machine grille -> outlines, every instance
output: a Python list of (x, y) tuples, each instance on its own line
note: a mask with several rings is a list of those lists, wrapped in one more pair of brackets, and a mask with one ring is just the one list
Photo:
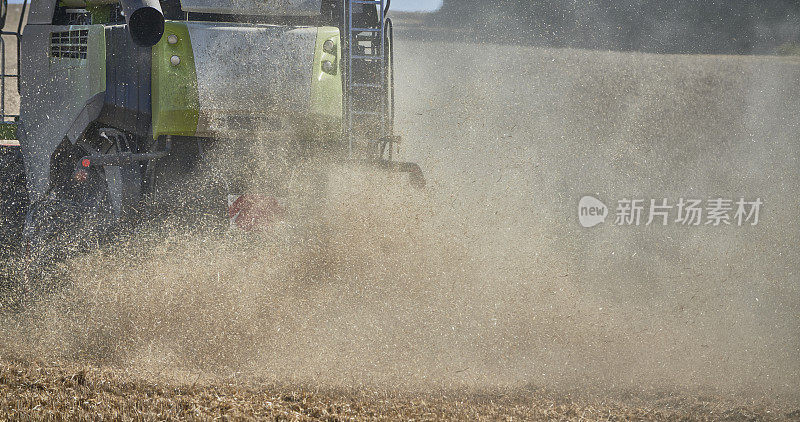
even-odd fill
[(51, 33), (51, 41), (50, 56), (56, 58), (87, 59), (88, 37), (88, 30), (84, 29), (81, 30), (74, 30)]

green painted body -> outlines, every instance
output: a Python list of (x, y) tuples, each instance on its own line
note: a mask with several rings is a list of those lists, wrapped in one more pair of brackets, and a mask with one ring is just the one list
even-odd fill
[[(201, 108), (193, 43), (185, 21), (166, 21), (164, 36), (152, 49), (151, 95), (152, 115), (152, 136), (156, 139), (164, 135), (183, 136), (199, 136), (208, 134), (198, 132), (199, 115)], [(341, 66), (342, 52), (339, 29), (335, 27), (318, 27), (313, 57), (308, 104), (308, 110), (302, 110), (300, 119), (294, 130), (306, 140), (340, 139), (342, 131), (343, 99), (343, 84)], [(64, 97), (78, 99), (78, 104), (106, 90), (106, 43), (103, 23), (109, 19), (109, 1), (62, 0), (62, 4), (86, 7), (96, 24), (85, 26), (71, 26), (70, 30), (89, 30), (88, 58), (84, 59), (60, 58), (50, 58), (50, 70), (66, 74), (71, 83), (63, 86)], [(333, 41), (336, 47), (334, 53), (324, 52), (323, 45), (328, 40)], [(336, 71), (331, 73), (323, 72), (323, 63), (327, 61), (334, 63)], [(167, 39), (172, 35), (179, 37), (177, 44), (170, 44)], [(173, 56), (180, 57), (180, 64), (174, 66), (170, 61)], [(11, 129), (0, 128), (0, 133), (8, 135)], [(259, 60), (258, 56), (247, 59)], [(253, 112), (264, 112), (265, 108)]]
[[(164, 135), (191, 136), (197, 133), (199, 105), (196, 69), (190, 36), (186, 25), (180, 22), (168, 21), (165, 26), (164, 38), (152, 49), (152, 81), (151, 85), (152, 93), (152, 125), (154, 139)], [(170, 62), (172, 56), (177, 56), (181, 58), (181, 63), (177, 66), (173, 66)], [(172, 45), (167, 42), (167, 38), (172, 35), (178, 36), (178, 42)]]
[[(164, 36), (150, 51), (150, 106), (139, 109), (140, 116), (151, 117), (149, 128), (146, 119), (137, 135), (157, 139), (164, 136), (207, 137), (247, 143), (255, 139), (311, 143), (329, 146), (343, 142), (343, 85), (341, 33), (338, 27), (284, 26), (195, 21), (166, 21)], [(114, 119), (114, 115), (103, 114), (111, 99), (129, 101), (148, 92), (126, 91), (126, 85), (117, 80), (107, 80), (108, 60), (126, 60), (131, 55), (106, 48), (122, 45), (107, 23), (111, 0), (90, 1), (64, 0), (64, 4), (72, 2), (82, 3), (92, 16), (93, 25), (28, 25), (21, 46), (21, 126), (3, 125), (0, 129), (0, 137), (21, 139), (26, 167), (28, 188), (32, 201), (44, 197), (50, 188), (53, 152), (66, 140), (76, 144), (91, 127), (117, 127), (104, 119)], [(55, 44), (64, 48), (65, 55), (53, 54)], [(324, 50), (325, 41), (334, 41), (335, 49)], [(168, 43), (170, 35), (178, 36), (177, 44)], [(180, 57), (180, 64), (173, 65), (172, 56)], [(86, 57), (73, 56), (77, 51), (86, 52)], [(54, 33), (65, 33), (56, 38), (52, 41)], [(75, 31), (88, 31), (77, 36)]]
[(0, 123), (0, 140), (18, 140), (18, 132), (17, 134), (18, 124), (16, 123)]
[(90, 5), (85, 8), (90, 14), (92, 18), (92, 23), (96, 24), (100, 24), (107, 23), (111, 21), (111, 7), (108, 5)]
[[(166, 21), (163, 39), (152, 50), (151, 98), (152, 102), (152, 137), (157, 138), (165, 135), (182, 136), (198, 136), (199, 101), (195, 55), (189, 31), (184, 21)], [(343, 98), (342, 75), (340, 67), (341, 50), (339, 29), (335, 27), (318, 27), (311, 77), (309, 107), (296, 129), (300, 135), (311, 140), (339, 138), (342, 128)], [(90, 29), (89, 57), (85, 59), (51, 59), (51, 68), (59, 69), (69, 73), (72, 80), (83, 80), (80, 92), (70, 92), (72, 98), (88, 98), (106, 90), (106, 68), (104, 23), (109, 20), (110, 4), (114, 1), (104, 0), (87, 1), (83, 0), (61, 0), (61, 4), (77, 7), (84, 7), (91, 13), (94, 24), (89, 26), (74, 26), (73, 29)], [(322, 64), (325, 60), (334, 63), (337, 71), (331, 74), (322, 71)], [(328, 39), (336, 44), (336, 52), (332, 54), (324, 51), (323, 46)], [(180, 57), (181, 63), (175, 67), (169, 62), (174, 55)], [(167, 40), (170, 35), (178, 36), (177, 44), (169, 44)], [(251, 60), (260, 60), (257, 56)]]
[(117, 2), (116, 0), (112, 1), (106, 0), (87, 0), (89, 1), (81, 0), (60, 0), (59, 4), (66, 7), (79, 8), (85, 8), (91, 15), (93, 24), (101, 24), (110, 22), (111, 18), (112, 5)]
[[(340, 58), (342, 57), (339, 29), (334, 27), (320, 27), (318, 32), (312, 76), (310, 114), (317, 128), (322, 132), (322, 136), (331, 135), (331, 131), (338, 130), (342, 123), (343, 109), (343, 88)], [(321, 69), (323, 61), (331, 61), (338, 71), (333, 74), (328, 74)], [(328, 39), (336, 44), (336, 55), (330, 54), (324, 51), (323, 46)]]
[[(153, 137), (157, 138), (164, 135), (185, 136), (198, 136), (198, 123), (201, 106), (199, 98), (195, 54), (194, 48), (187, 25), (180, 21), (167, 21), (163, 38), (152, 50), (152, 101)], [(341, 53), (339, 29), (334, 27), (321, 27), (316, 29), (317, 33), (311, 76), (309, 107), (297, 130), (302, 136), (312, 140), (338, 138), (342, 129), (343, 94), (342, 81), (342, 73), (339, 69)], [(336, 48), (335, 54), (326, 53), (322, 47), (327, 40), (335, 41)], [(332, 74), (323, 71), (322, 64), (325, 60), (335, 64), (337, 71)], [(168, 40), (171, 35), (176, 35), (179, 41), (175, 44), (169, 44)], [(180, 63), (176, 66), (170, 61), (173, 56), (180, 57)], [(267, 109), (266, 103), (260, 110), (252, 110), (257, 113)], [(251, 60), (260, 60), (254, 56)]]

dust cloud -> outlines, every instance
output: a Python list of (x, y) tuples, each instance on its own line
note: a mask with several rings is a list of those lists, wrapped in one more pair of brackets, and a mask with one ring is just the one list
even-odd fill
[[(763, 334), (750, 331), (757, 315), (730, 307), (743, 305), (742, 298), (714, 298), (727, 287), (720, 280), (702, 280), (711, 292), (703, 292), (694, 277), (707, 277), (701, 269), (686, 270), (684, 279), (673, 280), (678, 297), (664, 295), (665, 306), (647, 306), (652, 298), (611, 300), (600, 282), (610, 283), (610, 290), (658, 281), (644, 275), (660, 262), (637, 270), (590, 266), (576, 257), (574, 240), (568, 245), (551, 227), (526, 227), (533, 239), (521, 244), (483, 213), (456, 205), (439, 186), (425, 192), (411, 191), (387, 176), (363, 170), (333, 169), (322, 215), (312, 235), (288, 222), (265, 234), (213, 233), (169, 227), (146, 228), (118, 245), (70, 260), (61, 267), (59, 278), (70, 286), (2, 322), (3, 354), (22, 358), (63, 359), (127, 368), (148, 376), (293, 382), (330, 387), (375, 386), (382, 388), (480, 388), (536, 385), (551, 388), (588, 389), (713, 388), (750, 394), (789, 393), (797, 374), (784, 371), (793, 366), (792, 355), (780, 355), (790, 343), (762, 347)], [(680, 283), (690, 284), (695, 300), (685, 298)]]
[[(536, 386), (597, 392), (647, 388), (694, 389), (796, 400), (800, 371), (797, 198), (800, 64), (795, 58), (651, 55), (449, 42), (418, 42), (398, 28), (398, 127), (406, 139), (404, 158), (421, 163), (431, 182), (427, 191), (413, 191), (391, 177), (361, 169), (325, 165), (331, 177), (312, 229), (295, 214), (266, 234), (206, 231), (167, 222), (143, 228), (119, 244), (69, 261), (60, 268), (61, 281), (70, 286), (23, 313), (3, 317), (1, 353), (5, 356), (64, 359), (125, 367), (141, 373), (285, 381), (327, 386), (377, 386), (408, 389)], [(621, 198), (762, 198), (766, 205), (758, 227), (615, 227), (609, 223), (590, 230), (578, 226), (576, 206), (582, 194), (594, 194), (612, 207)]]

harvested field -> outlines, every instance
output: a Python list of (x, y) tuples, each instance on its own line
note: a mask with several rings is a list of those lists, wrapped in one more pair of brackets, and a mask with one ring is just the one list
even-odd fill
[(111, 418), (122, 420), (228, 419), (317, 420), (577, 420), (798, 420), (800, 412), (746, 402), (736, 402), (709, 395), (676, 396), (666, 392), (630, 393), (618, 398), (587, 397), (581, 393), (556, 395), (531, 388), (516, 389), (512, 391), (399, 393), (373, 389), (353, 390), (324, 390), (286, 385), (260, 385), (252, 381), (246, 383), (236, 380), (209, 383), (199, 380), (189, 383), (152, 381), (126, 371), (84, 366), (37, 363), (4, 363), (0, 364), (0, 411), (7, 419), (49, 419), (90, 420)]

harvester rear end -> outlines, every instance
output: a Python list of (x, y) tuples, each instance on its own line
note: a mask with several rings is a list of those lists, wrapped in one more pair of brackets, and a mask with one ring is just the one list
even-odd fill
[[(20, 40), (19, 87), (21, 101), (20, 116), (4, 116), (3, 130), (12, 134), (3, 146), (3, 223), (5, 248), (23, 250), (30, 261), (49, 262), (63, 258), (67, 251), (96, 246), (114, 238), (120, 227), (133, 226), (155, 215), (181, 192), (206, 197), (205, 204), (224, 219), (273, 222), (293, 206), (276, 199), (286, 192), (295, 175), (311, 161), (348, 162), (406, 174), (414, 186), (425, 185), (418, 165), (394, 161), (399, 139), (394, 133), (393, 39), (388, 0), (311, 0), (292, 2), (181, 0), (46, 0), (31, 3), (26, 26), (10, 34)], [(244, 169), (254, 162), (277, 170), (268, 172), (269, 183), (251, 183)], [(317, 170), (314, 193), (324, 190), (325, 174)], [(206, 176), (193, 184), (186, 181), (201, 173)], [(255, 212), (272, 214), (260, 219), (246, 213)]]

